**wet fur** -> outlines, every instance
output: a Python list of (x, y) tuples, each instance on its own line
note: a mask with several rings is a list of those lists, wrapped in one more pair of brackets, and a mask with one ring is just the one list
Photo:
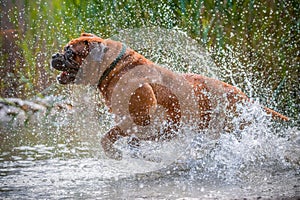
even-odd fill
[[(181, 74), (190, 84), (194, 89), (198, 104), (199, 112), (199, 118), (202, 123), (198, 123), (199, 129), (209, 128), (213, 116), (211, 112), (215, 107), (215, 99), (211, 99), (218, 96), (226, 97), (227, 101), (226, 106), (227, 112), (237, 115), (236, 110), (236, 104), (248, 102), (249, 98), (245, 94), (235, 87), (223, 82), (197, 74)], [(147, 83), (137, 89), (130, 99), (129, 107), (129, 111), (135, 124), (142, 126), (147, 126), (150, 122), (150, 110), (158, 105), (163, 106), (166, 110), (166, 119), (174, 124), (179, 123), (181, 114), (178, 99), (169, 97), (175, 94), (167, 88), (159, 84)], [(111, 109), (111, 99), (113, 90), (121, 76), (136, 66), (148, 64), (161, 68), (150, 61), (130, 48), (127, 48), (125, 54), (115, 68), (114, 73), (110, 73), (102, 83), (98, 87), (103, 95), (106, 105)], [(70, 48), (75, 52), (73, 60), (80, 66), (88, 54), (92, 43), (100, 43), (104, 45), (109, 49), (118, 47), (120, 48), (121, 43), (113, 40), (105, 40), (94, 35), (84, 33), (78, 38), (70, 41), (65, 48), (65, 51)], [(116, 159), (121, 159), (123, 154), (114, 148), (114, 143), (121, 137), (130, 136), (132, 133), (122, 130), (119, 126), (115, 126), (102, 137), (101, 142), (103, 148), (107, 156)], [(133, 145), (138, 146), (140, 140), (159, 140), (162, 138), (172, 139), (171, 129), (167, 128), (162, 134), (158, 134), (157, 137), (142, 135), (134, 140)], [(73, 75), (76, 75), (76, 70), (71, 69), (62, 73), (60, 77), (61, 83), (66, 84), (74, 81)], [(59, 66), (64, 58), (65, 60), (65, 53), (53, 55), (52, 65), (57, 69), (63, 71), (64, 67)], [(288, 118), (270, 109), (266, 108), (264, 110), (274, 118), (286, 121)], [(112, 63), (117, 55), (109, 52), (103, 57)], [(230, 127), (230, 120), (223, 116), (226, 122), (221, 128)], [(165, 76), (172, 76), (175, 74), (169, 70), (165, 70)], [(212, 93), (213, 95), (209, 97), (206, 93)]]

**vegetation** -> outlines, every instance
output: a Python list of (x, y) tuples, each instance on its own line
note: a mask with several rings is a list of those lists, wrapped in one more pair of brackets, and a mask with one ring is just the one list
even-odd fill
[[(8, 17), (11, 27), (1, 24), (1, 32), (7, 29), (15, 29), (18, 34), (15, 41), (19, 49), (18, 53), (19, 57), (15, 57), (13, 66), (7, 67), (9, 55), (2, 48), (0, 62), (1, 79), (0, 83), (2, 96), (15, 96), (26, 98), (35, 95), (55, 82), (55, 73), (51, 69), (49, 63), (52, 54), (61, 49), (64, 44), (84, 31), (93, 33), (104, 37), (108, 37), (123, 29), (151, 26), (158, 26), (166, 28), (172, 28), (177, 27), (187, 32), (189, 36), (202, 43), (206, 49), (210, 51), (221, 72), (231, 71), (236, 76), (236, 84), (254, 98), (258, 97), (267, 105), (282, 111), (286, 111), (289, 116), (297, 118), (300, 110), (299, 62), (300, 28), (300, 4), (299, 0), (283, 1), (277, 0), (265, 1), (243, 0), (234, 1), (230, 0), (219, 1), (199, 0), (161, 0), (157, 1), (137, 0), (106, 1), (102, 0), (85, 1), (81, 0), (41, 0), (33, 1), (15, 1), (8, 6), (1, 5), (1, 18)], [(246, 80), (256, 84), (255, 88), (247, 88)], [(5, 42), (6, 38), (2, 32), (2, 46)], [(222, 77), (226, 82), (232, 82), (226, 76)], [(12, 92), (8, 92), (7, 88), (16, 88)]]

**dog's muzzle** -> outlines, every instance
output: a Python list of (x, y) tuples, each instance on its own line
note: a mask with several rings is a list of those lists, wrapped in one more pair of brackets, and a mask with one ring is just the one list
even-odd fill
[(62, 71), (67, 71), (67, 68), (64, 55), (59, 53), (55, 53), (57, 54), (52, 55), (51, 66), (57, 70)]
[(74, 66), (71, 62), (66, 59), (64, 54), (57, 53), (53, 55), (52, 56), (51, 65), (53, 68), (62, 72), (58, 77), (57, 75), (57, 79), (60, 84), (66, 84), (74, 82), (77, 73), (79, 69), (80, 68), (76, 65)]

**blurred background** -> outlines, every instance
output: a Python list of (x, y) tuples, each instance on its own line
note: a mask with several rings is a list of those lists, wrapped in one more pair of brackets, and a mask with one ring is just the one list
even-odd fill
[[(219, 69), (219, 78), (224, 81), (237, 86), (251, 97), (257, 99), (264, 104), (295, 119), (299, 118), (300, 104), (300, 64), (300, 2), (296, 0), (280, 1), (273, 0), (267, 1), (242, 0), (235, 1), (227, 0), (219, 1), (185, 0), (168, 0), (152, 1), (144, 0), (100, 1), (68, 0), (64, 1), (54, 0), (39, 0), (35, 1), (23, 0), (0, 0), (1, 10), (0, 77), (0, 96), (27, 99), (37, 95), (44, 96), (40, 93), (55, 83), (57, 73), (51, 69), (50, 63), (51, 55), (60, 50), (70, 40), (79, 36), (81, 32), (93, 33), (104, 38), (117, 34), (122, 30), (136, 28), (157, 26), (168, 29), (177, 28), (201, 44), (210, 54)], [(226, 76), (229, 72), (232, 76)], [(250, 88), (248, 82), (252, 84)]]
[[(218, 1), (206, 0), (92, 0), (88, 1), (82, 0), (0, 0), (0, 199), (176, 199), (299, 199), (300, 153), (300, 0), (222, 0)], [(250, 107), (243, 107), (241, 116), (234, 119), (236, 127), (231, 134), (222, 134), (218, 140), (207, 139), (211, 131), (188, 133), (186, 143), (183, 139), (170, 144), (169, 148), (156, 148), (155, 143), (149, 153), (162, 152), (163, 163), (149, 162), (143, 159), (128, 158), (118, 161), (107, 159), (101, 147), (101, 138), (114, 124), (113, 117), (104, 106), (95, 88), (78, 85), (61, 85), (56, 82), (57, 70), (53, 70), (50, 65), (51, 55), (61, 50), (71, 39), (79, 37), (82, 32), (93, 33), (104, 38), (116, 38), (160, 65), (168, 67), (177, 72), (193, 72), (216, 78), (238, 87), (254, 100), (259, 102)], [(280, 112), (291, 118), (291, 123), (283, 123), (272, 121), (259, 109), (261, 104)], [(251, 119), (251, 124), (241, 130), (239, 124)], [(168, 151), (174, 160), (165, 158), (163, 153)], [(182, 151), (181, 145), (187, 145), (186, 150)]]

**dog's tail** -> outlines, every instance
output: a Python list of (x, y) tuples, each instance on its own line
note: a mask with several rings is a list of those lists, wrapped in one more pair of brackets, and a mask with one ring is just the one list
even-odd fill
[(265, 110), (267, 114), (271, 114), (272, 118), (278, 120), (289, 121), (289, 118), (269, 108), (265, 107), (264, 106), (264, 110)]

